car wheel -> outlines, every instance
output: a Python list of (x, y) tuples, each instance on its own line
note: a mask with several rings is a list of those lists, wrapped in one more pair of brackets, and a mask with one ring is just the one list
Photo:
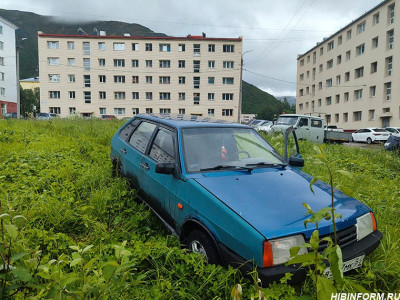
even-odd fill
[(219, 264), (220, 262), (219, 256), (216, 248), (213, 242), (209, 236), (203, 231), (195, 229), (188, 236), (185, 241), (186, 247), (193, 252), (199, 253), (205, 257), (208, 263), (215, 264)]
[(371, 144), (372, 142), (372, 140), (369, 136), (366, 141), (368, 143), (366, 144)]

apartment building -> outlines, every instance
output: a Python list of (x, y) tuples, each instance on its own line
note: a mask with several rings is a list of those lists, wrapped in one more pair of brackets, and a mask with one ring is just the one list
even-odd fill
[(128, 34), (121, 36), (108, 36), (103, 33), (99, 36), (47, 34), (39, 32), (38, 39), (41, 98), (41, 111), (55, 113), (63, 117), (73, 114), (85, 116), (115, 115), (120, 118), (132, 116), (139, 113), (174, 113), (213, 117), (235, 121), (239, 120), (241, 68), (242, 38), (208, 38), (205, 34), (201, 36), (173, 37), (135, 37)]
[(15, 32), (18, 27), (1, 17), (0, 18), (0, 117), (7, 113), (17, 113), (17, 105), (18, 89), (19, 89), (17, 77), (17, 61)]
[(348, 130), (366, 127), (400, 126), (400, 62), (400, 5), (396, 5), (395, 0), (388, 0), (381, 3), (314, 47), (304, 54), (298, 56), (297, 63), (297, 100), (296, 109), (297, 113), (320, 115), (325, 118), (326, 123), (333, 124)]

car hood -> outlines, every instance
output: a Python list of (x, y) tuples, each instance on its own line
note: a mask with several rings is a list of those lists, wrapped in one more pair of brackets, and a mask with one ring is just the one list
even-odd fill
[[(309, 223), (305, 229), (304, 221), (310, 217), (303, 206), (303, 202), (308, 203), (314, 212), (331, 205), (330, 186), (318, 180), (313, 186), (314, 194), (310, 189), (311, 176), (295, 169), (264, 168), (262, 169), (255, 169), (251, 172), (241, 171), (203, 173), (195, 178), (197, 182), (230, 208), (268, 239), (302, 233), (308, 238), (316, 227)], [(357, 217), (370, 211), (368, 207), (357, 200), (348, 196), (335, 189), (335, 211), (342, 214), (342, 218), (337, 221), (337, 229), (341, 230), (355, 224)], [(322, 220), (319, 224), (320, 235), (324, 235), (334, 231), (331, 221)]]

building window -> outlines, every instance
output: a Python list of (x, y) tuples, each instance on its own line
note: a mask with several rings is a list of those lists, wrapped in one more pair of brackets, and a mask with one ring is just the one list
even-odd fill
[(161, 115), (162, 114), (167, 114), (171, 113), (171, 109), (169, 108), (161, 108), (159, 110)]
[(364, 54), (365, 50), (365, 44), (362, 44), (356, 47), (356, 55), (360, 55)]
[(327, 46), (328, 50), (329, 51), (333, 49), (334, 49), (334, 41), (330, 41), (332, 42), (329, 42)]
[(369, 110), (369, 120), (374, 120), (375, 118), (375, 110), (373, 109), (371, 110)]
[(322, 82), (319, 82), (319, 90), (322, 90)]
[(315, 80), (316, 74), (316, 68), (313, 68), (312, 73), (312, 80)]
[(376, 95), (376, 86), (371, 86), (370, 89), (370, 97), (375, 97)]
[(348, 102), (349, 100), (349, 92), (345, 92), (347, 93), (344, 93), (344, 102)]
[(388, 7), (388, 16), (389, 22), (387, 23), (392, 24), (394, 23), (395, 11), (395, 5), (394, 3)]
[(234, 94), (232, 93), (223, 93), (222, 96), (222, 100), (233, 100), (233, 98)]
[(386, 59), (386, 70), (387, 70), (386, 74), (387, 76), (391, 76), (392, 74), (393, 60), (392, 56), (388, 57)]
[(60, 91), (49, 91), (49, 98), (52, 99), (59, 99), (60, 97)]
[(125, 59), (114, 59), (114, 67), (125, 67)]
[(185, 100), (185, 93), (183, 92), (179, 92), (178, 95), (178, 99), (181, 100)]
[(106, 83), (106, 75), (99, 75), (99, 82), (102, 83)]
[(322, 46), (320, 49), (320, 56), (322, 56), (324, 52), (324, 48)]
[(363, 93), (363, 89), (357, 89), (359, 90), (355, 90), (354, 93), (355, 100), (359, 100), (362, 99)]
[(162, 68), (170, 68), (170, 60), (160, 60), (159, 63), (159, 67)]
[(302, 89), (299, 90), (299, 95), (302, 96), (304, 95), (304, 90)]
[(87, 104), (91, 103), (91, 92), (89, 91), (84, 91), (84, 102)]
[(332, 59), (328, 61), (327, 62), (327, 69), (329, 69), (333, 67), (333, 59)]
[(125, 115), (125, 108), (114, 108), (114, 114), (117, 115)]
[(193, 77), (194, 88), (196, 89), (200, 88), (200, 77)]
[(199, 105), (200, 101), (200, 93), (193, 93), (193, 101), (194, 105)]
[(83, 59), (84, 65), (84, 70), (86, 71), (90, 71), (90, 58), (85, 58)]
[(360, 34), (365, 31), (366, 27), (366, 23), (365, 21), (357, 25), (357, 33)]
[(132, 61), (132, 67), (136, 67), (134, 68), (139, 67), (139, 60), (135, 60), (137, 59), (133, 60)]
[(337, 65), (341, 64), (342, 60), (342, 56), (340, 55), (338, 55), (337, 58)]
[(99, 42), (98, 45), (98, 50), (99, 50), (103, 51), (107, 49), (106, 48), (105, 42)]
[(160, 76), (159, 79), (159, 83), (162, 84), (170, 84), (170, 77), (168, 76)]
[(4, 57), (0, 57), (0, 66), (4, 66)]
[[(59, 65), (59, 58), (57, 57), (49, 57), (48, 60), (48, 65), (50, 66), (54, 66)], [(3, 62), (1, 65), (4, 65), (4, 59)], [(75, 63), (75, 59), (73, 59), (74, 61)], [(74, 62), (73, 66), (75, 64)], [(69, 65), (71, 65), (70, 63)]]
[(327, 124), (331, 123), (331, 116), (332, 115), (328, 114), (326, 116), (326, 122)]
[(301, 59), (300, 62), (300, 67), (304, 66), (304, 59)]
[(170, 100), (170, 93), (168, 92), (160, 92), (159, 95), (159, 99), (162, 100)]
[(223, 52), (234, 52), (234, 45), (225, 45), (227, 44), (223, 45)]
[(139, 76), (132, 76), (132, 83), (134, 84), (138, 84), (139, 82)]
[(90, 75), (83, 75), (84, 79), (84, 87), (90, 87), (91, 85)]
[(232, 77), (223, 77), (223, 84), (234, 84), (234, 78)]
[(106, 92), (104, 91), (99, 91), (99, 99), (103, 99), (102, 100), (106, 99)]
[(215, 78), (213, 77), (208, 77), (208, 84), (214, 84)]
[(76, 114), (76, 108), (74, 107), (69, 107), (69, 114), (72, 115)]
[(58, 74), (51, 74), (47, 75), (49, 76), (49, 82), (60, 82), (60, 75)]
[(387, 82), (386, 84), (385, 82), (385, 97), (386, 101), (390, 101), (391, 99), (391, 82)]
[(373, 25), (375, 25), (379, 23), (379, 19), (380, 15), (379, 12), (373, 15)]
[(146, 43), (145, 46), (145, 51), (152, 51), (152, 44), (150, 43)]
[(302, 81), (304, 80), (304, 74), (302, 74), (304, 73), (300, 74), (299, 78), (301, 82)]
[(209, 44), (208, 47), (208, 52), (215, 52), (215, 44)]
[(70, 91), (68, 92), (69, 96), (69, 99), (75, 99), (76, 98), (76, 94), (75, 91)]
[(347, 61), (351, 59), (351, 52), (349, 49), (346, 53), (346, 59)]
[(75, 75), (73, 74), (69, 74), (68, 77), (70, 83), (71, 83), (75, 82)]
[(119, 100), (124, 100), (125, 98), (125, 92), (114, 92), (114, 99)]
[(178, 68), (185, 68), (185, 60), (179, 60), (178, 63)]
[(233, 109), (222, 109), (222, 116), (233, 116)]
[(352, 33), (351, 29), (347, 31), (346, 36), (347, 40), (351, 39), (352, 35)]
[(100, 66), (105, 66), (105, 59), (98, 59), (99, 65)]
[(146, 113), (149, 114), (153, 113), (153, 109), (151, 108), (146, 108)]
[(394, 30), (392, 29), (387, 32), (387, 49), (393, 49), (394, 43)]
[(336, 85), (340, 85), (341, 83), (341, 75), (337, 75), (336, 78)]
[(361, 121), (362, 119), (362, 112), (360, 111), (355, 111), (357, 112), (353, 112), (353, 120), (356, 121)]
[(340, 103), (340, 94), (336, 94), (338, 95), (335, 95), (335, 103), (338, 104)]
[(346, 82), (350, 80), (350, 72), (346, 72), (345, 75), (345, 80)]
[(208, 109), (208, 116), (212, 116), (210, 117), (214, 116), (215, 112), (215, 110), (213, 109)]
[(90, 55), (90, 42), (83, 42), (83, 54), (86, 55)]
[(348, 122), (348, 113), (343, 113), (343, 122)]
[(124, 51), (125, 49), (125, 43), (113, 43), (113, 50), (116, 51)]
[(106, 114), (106, 108), (99, 108), (99, 112), (101, 116), (102, 115)]
[(139, 98), (139, 92), (132, 92), (132, 99), (134, 100), (138, 100)]
[(193, 47), (193, 52), (196, 56), (196, 54), (200, 54), (200, 44), (194, 44)]
[(320, 64), (319, 67), (319, 71), (320, 73), (323, 72), (323, 64)]
[(146, 100), (152, 100), (153, 96), (152, 98), (152, 92), (147, 92), (145, 93), (146, 97)]
[(132, 51), (139, 51), (139, 44), (137, 43), (132, 43)]
[(326, 80), (326, 87), (332, 87), (332, 78), (330, 78)]
[(185, 52), (185, 44), (179, 44), (178, 47), (178, 51), (181, 52)]
[(372, 49), (374, 49), (378, 47), (379, 42), (379, 38), (377, 37), (376, 37), (372, 39)]
[(363, 77), (364, 73), (364, 67), (360, 67), (360, 68), (355, 69), (355, 77), (356, 79), (362, 77)]
[(60, 114), (61, 112), (61, 111), (60, 107), (49, 107), (49, 112), (55, 114)]
[(371, 65), (371, 73), (376, 73), (377, 71), (377, 62), (372, 62)]
[(152, 84), (152, 76), (146, 76), (146, 84)]
[(1, 87), (0, 90), (0, 94), (1, 96), (5, 96), (6, 95), (6, 91), (4, 87)]
[(299, 110), (303, 110), (303, 104), (301, 104), (303, 103), (299, 104)]
[(185, 77), (183, 76), (179, 76), (178, 79), (178, 83), (181, 84), (185, 84)]
[(342, 43), (342, 35), (338, 36), (338, 45), (341, 45)]
[(215, 61), (214, 60), (210, 60), (209, 62), (208, 60), (208, 68), (215, 68)]
[(310, 63), (310, 55), (308, 55), (307, 58), (307, 63)]
[(326, 97), (325, 101), (326, 99), (326, 105), (329, 106), (332, 104), (332, 100), (331, 97)]
[(215, 93), (208, 93), (208, 100), (210, 101), (214, 101), (215, 99)]
[(234, 61), (223, 61), (223, 68), (226, 69), (233, 69), (234, 67)]
[(162, 52), (170, 52), (170, 44), (159, 44), (159, 51)]
[(200, 61), (193, 61), (193, 66), (195, 74), (196, 73), (200, 72)]
[(119, 76), (114, 76), (114, 82), (117, 83), (125, 83), (125, 76), (117, 75)]
[(67, 45), (68, 50), (74, 50), (74, 43), (75, 42), (69, 41), (68, 40)]
[(317, 59), (316, 55), (316, 51), (314, 51), (313, 54), (313, 64), (317, 63), (316, 62), (316, 57)]
[(185, 109), (181, 108), (178, 109), (178, 114), (185, 114)]
[(47, 42), (48, 48), (49, 49), (59, 49), (59, 42), (57, 41), (49, 41)]
[(146, 68), (152, 68), (152, 60), (147, 60), (145, 61), (146, 65)]

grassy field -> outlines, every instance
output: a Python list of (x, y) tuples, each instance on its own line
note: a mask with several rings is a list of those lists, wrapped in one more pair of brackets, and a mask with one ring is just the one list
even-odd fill
[[(0, 120), (0, 211), (1, 227), (0, 264), (10, 265), (9, 272), (4, 272), (4, 267), (0, 266), (0, 298), (59, 299), (230, 299), (233, 286), (240, 283), (243, 289), (243, 299), (249, 299), (262, 291), (269, 300), (313, 295), (313, 285), (309, 279), (301, 285), (291, 286), (275, 284), (260, 290), (254, 279), (244, 278), (235, 270), (207, 264), (197, 255), (182, 250), (176, 238), (168, 234), (146, 206), (133, 201), (135, 193), (122, 178), (113, 178), (109, 156), (111, 136), (123, 123), (92, 120), (56, 120), (52, 121)], [(334, 185), (344, 189), (373, 208), (376, 214), (379, 228), (384, 234), (384, 239), (380, 247), (366, 260), (360, 272), (349, 275), (368, 291), (399, 292), (400, 288), (400, 242), (400, 162), (397, 154), (376, 150), (346, 148), (339, 145), (328, 145), (326, 151), (336, 168), (350, 171), (351, 178), (339, 176), (335, 178)], [(313, 143), (301, 142), (301, 149), (306, 162), (305, 171), (326, 181), (328, 175), (321, 166), (313, 163), (315, 152)], [(272, 143), (278, 148), (283, 147), (280, 140), (273, 138)], [(352, 290), (345, 286), (343, 290)]]

